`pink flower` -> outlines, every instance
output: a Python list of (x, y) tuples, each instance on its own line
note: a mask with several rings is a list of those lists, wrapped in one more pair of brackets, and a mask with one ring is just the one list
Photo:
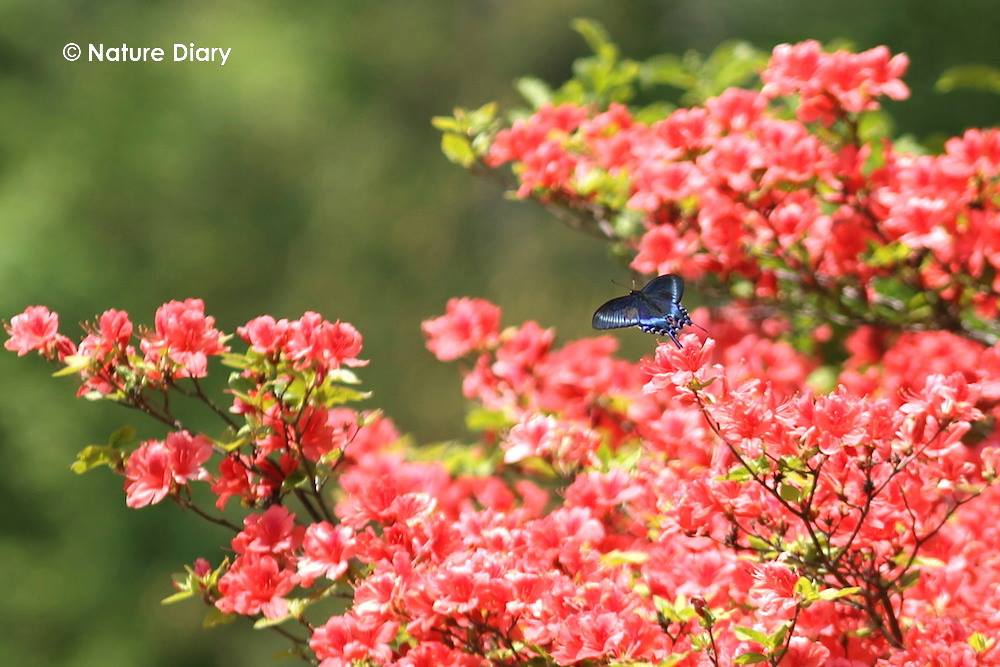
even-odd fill
[(208, 474), (201, 465), (211, 457), (213, 450), (210, 441), (203, 435), (193, 436), (185, 431), (169, 433), (165, 441), (150, 440), (145, 442), (130, 455), (126, 463), (125, 472), (126, 505), (136, 508), (158, 503), (171, 491), (173, 484), (185, 484), (192, 480), (203, 480), (208, 478)]
[(424, 641), (409, 651), (394, 664), (398, 667), (485, 667), (488, 663), (482, 658), (468, 654), (435, 641)]
[(160, 502), (170, 492), (173, 480), (170, 462), (171, 452), (161, 441), (150, 440), (145, 442), (129, 456), (125, 469), (125, 481), (126, 503), (128, 507), (139, 508)]
[(694, 334), (686, 334), (680, 338), (683, 347), (679, 349), (671, 343), (663, 343), (657, 346), (654, 359), (642, 369), (649, 375), (649, 380), (643, 390), (648, 393), (654, 393), (669, 386), (684, 391), (693, 381), (704, 385), (713, 377), (718, 369), (711, 365), (713, 351), (715, 347), (715, 341), (709, 337), (702, 345)]
[(777, 563), (766, 563), (754, 567), (753, 574), (754, 583), (749, 592), (749, 599), (758, 609), (759, 613), (765, 616), (783, 616), (798, 605), (798, 598), (795, 592), (795, 586), (798, 578), (794, 572), (784, 565)]
[(204, 302), (200, 299), (188, 299), (184, 301), (170, 301), (157, 310), (155, 318), (155, 331), (147, 333), (141, 342), (141, 347), (149, 363), (159, 366), (165, 359), (178, 368), (170, 369), (179, 377), (201, 378), (207, 376), (207, 360), (209, 356), (219, 355), (228, 350), (224, 343), (224, 335), (214, 327), (215, 319), (204, 314)]
[(636, 612), (630, 610), (623, 613), (606, 612), (602, 613), (589, 612), (578, 614), (561, 624), (553, 657), (561, 664), (573, 664), (584, 660), (611, 661), (654, 661), (665, 653), (667, 645), (663, 634), (639, 617)]
[(599, 436), (594, 432), (574, 422), (562, 423), (552, 416), (538, 415), (530, 415), (521, 421), (511, 429), (507, 439), (502, 445), (505, 451), (504, 463), (516, 463), (530, 457), (540, 457), (549, 458), (560, 465), (571, 467), (591, 462), (594, 453), (599, 445)]
[(515, 122), (511, 128), (500, 131), (494, 139), (486, 159), (487, 164), (495, 167), (511, 161), (534, 161), (537, 165), (539, 153), (554, 144), (548, 140), (550, 136), (560, 136), (575, 130), (588, 115), (588, 111), (584, 108), (569, 104), (564, 104), (559, 106), (544, 105), (530, 118)]
[(501, 337), (502, 342), (496, 353), (496, 360), (491, 369), (494, 374), (517, 387), (523, 386), (529, 379), (532, 369), (548, 352), (556, 335), (552, 329), (542, 329), (535, 321), (528, 321), (516, 330), (509, 329), (504, 331)]
[(900, 78), (908, 68), (908, 59), (903, 53), (891, 57), (887, 47), (881, 46), (856, 54), (843, 51), (824, 53), (819, 42), (810, 40), (793, 45), (784, 44), (775, 47), (770, 62), (761, 76), (765, 83), (764, 94), (770, 96), (798, 93), (802, 99), (797, 112), (798, 118), (804, 122), (819, 120), (829, 125), (843, 112), (856, 113), (879, 108), (876, 98), (883, 95), (896, 100), (904, 99), (909, 96), (909, 90)]
[(361, 351), (363, 340), (361, 335), (353, 325), (338, 321), (332, 323), (325, 320), (317, 313), (310, 311), (303, 314), (300, 319), (291, 323), (288, 341), (285, 345), (285, 350), (290, 359), (297, 361), (303, 366), (310, 366), (322, 372), (334, 370), (342, 366), (364, 366), (368, 362), (357, 358)]
[(170, 455), (170, 467), (173, 478), (178, 484), (184, 484), (191, 480), (203, 480), (208, 479), (208, 472), (201, 466), (211, 457), (213, 450), (211, 441), (204, 435), (192, 435), (185, 430), (168, 434), (165, 440), (164, 444)]
[(636, 167), (633, 182), (634, 192), (628, 202), (628, 207), (652, 214), (665, 205), (675, 204), (697, 193), (705, 183), (705, 175), (691, 162), (666, 162), (650, 160), (644, 160)]
[(673, 112), (666, 118), (654, 124), (652, 128), (656, 136), (665, 141), (667, 145), (678, 149), (679, 153), (699, 151), (705, 149), (717, 139), (720, 133), (720, 128), (711, 118), (707, 110), (703, 108), (682, 109)]
[(795, 636), (790, 640), (787, 652), (783, 655), (782, 660), (797, 667), (823, 667), (828, 664), (827, 660), (830, 656), (830, 650), (820, 643), (801, 636)]
[(218, 582), (220, 597), (214, 604), (222, 612), (251, 616), (262, 612), (266, 618), (279, 618), (287, 614), (287, 601), (284, 597), (296, 586), (297, 578), (293, 571), (284, 568), (273, 556), (251, 552), (238, 557)]
[(10, 337), (3, 346), (8, 350), (17, 352), (18, 356), (24, 356), (30, 352), (37, 351), (49, 356), (57, 340), (58, 330), (58, 315), (43, 306), (29, 306), (21, 314), (14, 316), (5, 328)]
[(102, 338), (108, 345), (123, 348), (127, 345), (131, 339), (133, 328), (127, 312), (113, 309), (109, 309), (100, 315), (99, 324), (99, 332)]
[(338, 580), (349, 568), (349, 559), (353, 556), (355, 547), (354, 531), (349, 527), (343, 525), (335, 527), (326, 521), (310, 525), (306, 530), (303, 545), (303, 554), (298, 561), (298, 572), (304, 586), (310, 586), (315, 578), (322, 576), (330, 580)]
[(131, 339), (133, 327), (127, 313), (119, 310), (109, 309), (100, 316), (96, 330), (87, 335), (79, 345), (79, 353), (97, 360), (103, 360), (110, 355), (116, 352), (124, 352), (131, 349), (127, 346)]
[(862, 402), (849, 394), (844, 387), (840, 385), (835, 392), (817, 399), (812, 411), (813, 423), (818, 448), (823, 454), (832, 455), (841, 447), (857, 447), (865, 437), (865, 428), (867, 421)]
[(212, 567), (209, 561), (204, 558), (198, 557), (193, 564), (192, 569), (197, 577), (204, 577), (212, 571)]
[(495, 344), (498, 335), (501, 312), (500, 308), (483, 299), (460, 298), (447, 301), (445, 315), (422, 322), (422, 329), (427, 339), (427, 347), (440, 361), (449, 361), (457, 359), (471, 352)]
[(310, 640), (310, 647), (321, 661), (321, 667), (349, 667), (357, 661), (373, 660), (379, 663), (387, 663), (391, 659), (392, 651), (390, 644), (397, 634), (397, 623), (393, 621), (381, 621), (375, 618), (359, 617), (352, 613), (341, 616), (333, 616), (322, 626), (315, 629)]
[(666, 224), (652, 227), (642, 237), (639, 243), (639, 250), (630, 265), (632, 269), (645, 274), (662, 274), (675, 272), (690, 277), (697, 277), (705, 271), (704, 263), (699, 262), (696, 254), (700, 247), (700, 239), (698, 233), (692, 230), (682, 234), (672, 225)]
[(350, 409), (334, 409), (328, 410), (309, 407), (305, 409), (299, 419), (299, 440), (303, 455), (313, 461), (317, 461), (325, 455), (338, 450), (343, 451), (357, 434), (357, 415)]
[(219, 473), (211, 487), (212, 492), (217, 495), (216, 506), (220, 510), (224, 509), (229, 499), (234, 496), (248, 498), (251, 493), (251, 476), (249, 468), (249, 462), (236, 458), (236, 455), (230, 455), (221, 459), (219, 466)]
[(503, 446), (505, 450), (504, 463), (516, 463), (532, 456), (542, 456), (550, 452), (553, 447), (552, 437), (557, 427), (557, 421), (554, 417), (537, 415), (515, 425), (511, 430)]
[(251, 514), (244, 519), (244, 530), (234, 537), (231, 544), (234, 551), (239, 554), (285, 554), (297, 549), (302, 540), (303, 528), (295, 523), (295, 515), (281, 505), (272, 505), (261, 514)]
[(730, 88), (717, 97), (709, 99), (705, 102), (705, 106), (713, 118), (728, 131), (741, 132), (750, 129), (760, 117), (767, 105), (768, 100), (755, 91), (734, 88)]
[(265, 315), (253, 319), (237, 329), (238, 335), (249, 344), (255, 352), (265, 355), (273, 355), (281, 351), (285, 344), (290, 330), (290, 325), (288, 321), (283, 319), (277, 321), (269, 315)]

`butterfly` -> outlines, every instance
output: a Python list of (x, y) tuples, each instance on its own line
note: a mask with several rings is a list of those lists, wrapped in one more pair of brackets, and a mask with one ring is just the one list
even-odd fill
[(668, 336), (679, 347), (683, 347), (676, 336), (684, 326), (694, 325), (687, 310), (680, 303), (684, 289), (684, 281), (679, 275), (669, 274), (656, 277), (650, 281), (640, 290), (631, 290), (629, 294), (609, 300), (597, 309), (593, 316), (592, 327), (601, 330), (637, 326), (642, 332)]

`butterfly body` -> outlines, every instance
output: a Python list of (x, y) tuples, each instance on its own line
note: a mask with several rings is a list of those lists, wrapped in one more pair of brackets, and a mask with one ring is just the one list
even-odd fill
[(684, 326), (693, 324), (688, 312), (680, 302), (683, 295), (684, 283), (679, 276), (671, 274), (654, 278), (640, 290), (633, 290), (627, 295), (610, 300), (597, 309), (593, 317), (592, 324), (595, 329), (603, 329), (623, 328), (635, 326), (645, 333), (668, 336), (677, 346), (682, 347), (676, 336)]

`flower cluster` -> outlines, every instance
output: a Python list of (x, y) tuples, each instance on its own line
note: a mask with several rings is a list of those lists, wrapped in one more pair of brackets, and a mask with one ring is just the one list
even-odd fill
[[(101, 397), (139, 410), (169, 428), (165, 437), (131, 445), (127, 433), (82, 451), (75, 470), (107, 465), (125, 478), (126, 504), (137, 508), (169, 499), (232, 531), (229, 557), (214, 569), (203, 559), (190, 568), (170, 600), (199, 596), (225, 618), (245, 615), (292, 638), (299, 653), (328, 667), (360, 661), (402, 665), (562, 664), (644, 662), (690, 665), (733, 660), (822, 665), (848, 660), (900, 664), (921, 652), (971, 652), (982, 663), (1000, 659), (992, 645), (1000, 628), (992, 592), (1000, 585), (999, 534), (983, 516), (998, 491), (989, 485), (1000, 463), (994, 421), (1000, 404), (999, 351), (944, 333), (886, 334), (862, 328), (852, 338), (839, 389), (825, 394), (803, 391), (817, 364), (779, 338), (786, 328), (780, 320), (754, 320), (738, 307), (692, 314), (715, 338), (682, 337), (683, 348), (665, 344), (639, 363), (617, 358), (615, 338), (599, 337), (556, 345), (554, 332), (533, 322), (501, 329), (499, 308), (483, 300), (461, 299), (424, 325), (428, 349), (444, 360), (470, 358), (462, 389), (477, 404), (469, 423), (482, 433), (482, 447), (432, 460), (400, 447), (399, 433), (388, 419), (344, 406), (367, 395), (353, 388), (362, 339), (352, 327), (308, 313), (294, 322), (259, 316), (237, 330), (248, 349), (222, 357), (233, 372), (225, 409), (207, 397), (180, 356), (167, 363), (172, 346), (153, 364), (134, 350), (128, 315), (106, 312), (61, 362), (93, 392), (96, 377), (107, 383)], [(43, 323), (54, 315), (33, 306), (8, 326), (12, 350), (30, 349), (57, 361), (58, 330)], [(221, 419), (221, 436), (189, 432), (169, 408), (171, 392), (195, 398)], [(157, 336), (193, 353), (196, 339), (214, 353), (226, 338), (198, 306), (182, 328), (199, 335), (171, 338), (168, 316)], [(198, 505), (192, 483), (210, 488), (221, 510), (235, 496), (246, 510), (241, 525)], [(314, 603), (339, 597), (342, 612), (317, 617)]]
[(831, 53), (824, 53), (820, 44), (812, 39), (793, 45), (784, 44), (775, 48), (770, 63), (761, 76), (765, 84), (764, 91), (768, 96), (787, 95), (798, 95), (801, 101), (796, 115), (803, 123), (818, 120), (829, 126), (845, 113), (858, 113), (879, 108), (878, 97), (884, 96), (894, 100), (902, 100), (909, 97), (909, 90), (901, 78), (909, 64), (906, 54), (891, 55), (887, 47), (881, 46), (857, 54), (842, 50)]
[[(906, 55), (893, 55), (883, 46), (860, 53), (824, 52), (816, 41), (777, 46), (761, 75), (763, 90), (731, 88), (696, 107), (678, 109), (658, 121), (643, 122), (620, 103), (603, 110), (570, 102), (544, 106), (495, 134), (482, 160), (492, 169), (511, 163), (518, 180), (517, 194), (593, 217), (603, 234), (625, 241), (633, 250), (632, 269), (645, 274), (680, 273), (693, 279), (708, 274), (754, 282), (757, 296), (789, 303), (802, 286), (835, 302), (848, 314), (876, 303), (886, 306), (888, 321), (928, 318), (955, 328), (959, 311), (971, 307), (980, 318), (995, 318), (1000, 294), (1000, 210), (997, 206), (1000, 177), (1000, 130), (972, 130), (948, 140), (940, 156), (912, 152), (869, 129), (884, 97), (905, 100), (909, 91), (900, 78), (908, 65)], [(616, 222), (632, 215), (642, 219), (641, 233), (634, 235)], [(906, 302), (918, 292), (929, 293), (922, 302)], [(856, 304), (841, 295), (856, 293)]]
[[(683, 337), (684, 348), (661, 344), (652, 358), (633, 364), (614, 358), (614, 339), (596, 338), (553, 348), (552, 333), (531, 323), (501, 331), (491, 346), (469, 339), (463, 348), (480, 352), (465, 380), (466, 395), (507, 418), (490, 420), (507, 464), (522, 470), (552, 469), (572, 480), (564, 492), (565, 508), (585, 508), (602, 527), (595, 544), (603, 564), (628, 565), (634, 590), (649, 592), (672, 657), (700, 647), (710, 659), (725, 660), (747, 654), (745, 661), (824, 665), (850, 659), (869, 665), (891, 655), (888, 664), (902, 664), (919, 649), (976, 655), (983, 665), (1000, 660), (990, 649), (973, 650), (968, 637), (996, 637), (995, 597), (1000, 583), (1000, 562), (990, 553), (998, 533), (976, 519), (991, 501), (1000, 441), (994, 426), (998, 405), (996, 358), (1000, 351), (943, 332), (876, 336), (867, 329), (857, 333), (838, 388), (826, 394), (802, 390), (815, 366), (790, 346), (772, 339), (783, 330), (779, 322), (754, 323), (740, 310), (694, 313), (694, 318), (718, 336), (701, 342), (691, 333)], [(570, 647), (553, 645), (550, 651), (560, 664), (619, 655), (597, 652), (580, 636)], [(962, 629), (937, 638), (919, 625), (932, 616)], [(653, 638), (634, 659), (663, 660)], [(978, 594), (957, 595), (958, 581), (975, 581)], [(519, 364), (505, 363), (514, 350), (532, 350)], [(600, 617), (588, 615), (581, 626), (603, 631)], [(712, 643), (707, 648), (697, 628), (709, 628)], [(561, 379), (575, 391), (553, 391)], [(620, 633), (628, 615), (611, 626)]]
[(192, 436), (185, 431), (170, 433), (163, 441), (152, 440), (142, 443), (128, 458), (124, 472), (125, 478), (126, 504), (130, 507), (137, 508), (160, 502), (178, 485), (184, 485), (191, 481), (208, 479), (208, 472), (201, 466), (212, 457), (212, 443), (203, 435)]
[[(378, 411), (357, 409), (363, 337), (352, 325), (309, 312), (294, 320), (262, 315), (225, 334), (197, 298), (170, 302), (156, 310), (153, 327), (134, 326), (127, 313), (108, 309), (75, 342), (58, 332), (58, 315), (37, 305), (10, 319), (5, 347), (21, 356), (34, 352), (79, 380), (79, 396), (118, 403), (152, 420), (161, 431), (141, 439), (128, 427), (79, 452), (74, 472), (106, 467), (124, 479), (125, 505), (136, 509), (169, 501), (228, 531), (221, 562), (199, 559), (176, 579), (167, 603), (194, 597), (209, 605), (206, 625), (243, 618), (292, 642), (292, 654), (321, 667), (530, 665), (825, 666), (1000, 665), (1000, 532), (991, 513), (1000, 493), (1000, 346), (981, 343), (966, 328), (966, 306), (995, 315), (1000, 258), (996, 241), (1000, 133), (974, 130), (948, 142), (943, 155), (917, 155), (861, 137), (859, 122), (885, 98), (903, 99), (906, 60), (880, 47), (860, 54), (828, 53), (808, 42), (775, 49), (760, 91), (733, 89), (657, 121), (641, 121), (625, 106), (549, 105), (495, 135), (484, 154), (487, 165), (515, 164), (520, 194), (596, 215), (642, 216), (632, 266), (640, 271), (681, 271), (698, 289), (709, 272), (753, 281), (749, 296), (691, 314), (708, 335), (687, 334), (636, 362), (620, 358), (611, 335), (557, 343), (555, 332), (533, 321), (503, 327), (500, 307), (482, 299), (458, 298), (422, 326), (428, 350), (442, 361), (459, 361), (475, 444), (418, 446)], [(806, 330), (765, 302), (790, 287), (815, 298), (794, 304), (839, 309), (829, 323)], [(218, 418), (217, 427), (202, 432), (189, 428), (175, 398)], [(230, 369), (223, 401), (200, 384), (217, 363)], [(899, 303), (929, 316), (917, 332), (890, 317)], [(599, 228), (614, 235), (628, 224), (601, 218)]]

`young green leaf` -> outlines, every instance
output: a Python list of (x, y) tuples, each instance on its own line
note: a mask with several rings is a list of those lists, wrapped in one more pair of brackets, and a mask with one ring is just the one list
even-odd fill
[(452, 162), (460, 165), (464, 167), (469, 167), (475, 162), (476, 157), (468, 138), (451, 132), (443, 134), (441, 142), (441, 148), (446, 157)]

